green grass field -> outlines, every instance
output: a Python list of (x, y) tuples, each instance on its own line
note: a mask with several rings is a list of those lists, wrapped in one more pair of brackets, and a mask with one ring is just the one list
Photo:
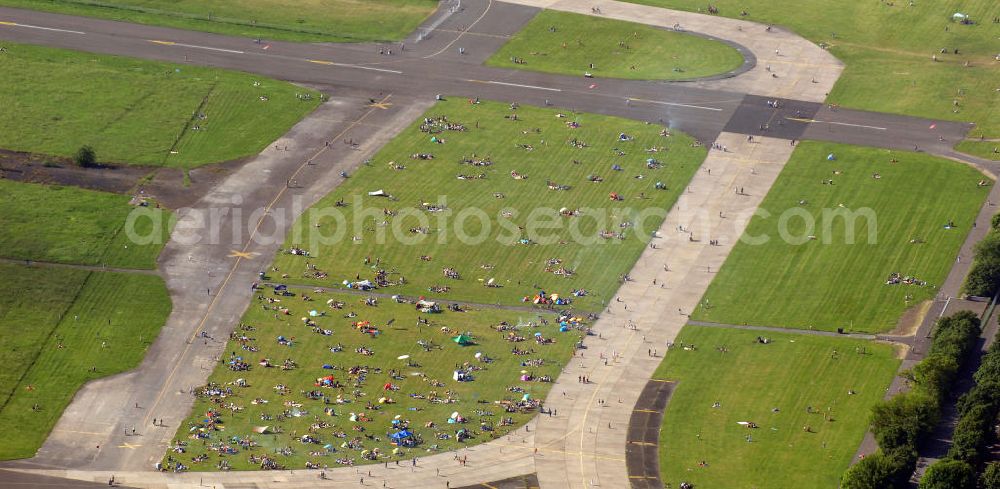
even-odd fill
[(989, 141), (965, 140), (956, 145), (955, 149), (962, 152), (995, 161), (1000, 161), (1000, 141)]
[[(693, 318), (731, 324), (765, 325), (832, 330), (840, 327), (854, 331), (874, 332), (891, 330), (906, 307), (933, 297), (950, 269), (980, 207), (991, 187), (976, 185), (986, 178), (971, 167), (926, 155), (807, 141), (799, 145), (760, 207), (771, 214), (752, 218), (744, 236), (769, 236), (766, 244), (752, 244), (745, 239), (737, 244), (708, 289)], [(885, 284), (891, 273), (915, 277), (928, 285)], [(844, 217), (836, 215), (844, 211), (857, 211), (855, 225), (848, 226)], [(864, 218), (864, 209), (871, 209), (874, 220)], [(826, 161), (828, 153), (836, 154), (836, 161)], [(782, 227), (793, 240), (782, 239)], [(816, 225), (810, 230), (805, 215)], [(848, 229), (855, 231), (852, 245)], [(951, 220), (956, 228), (944, 229)]]
[(219, 33), (233, 36), (307, 42), (356, 42), (404, 39), (438, 6), (435, 0), (99, 0), (0, 0), (0, 5), (68, 14), (103, 18), (129, 22)]
[[(0, 106), (5, 107), (5, 116), (0, 121), (0, 147), (13, 150), (71, 157), (83, 144), (95, 148), (99, 162), (188, 168), (254, 155), (282, 134), (319, 104), (318, 93), (291, 84), (238, 72), (154, 62), (29, 45), (4, 43), (7, 51), (0, 60), (0, 85), (8, 88), (0, 93)], [(299, 99), (298, 94), (309, 94), (310, 100)]]
[[(577, 14), (545, 10), (541, 12), (487, 61), (487, 65), (577, 76), (589, 72), (598, 77), (675, 80), (696, 78), (725, 73), (741, 66), (744, 57), (735, 49), (723, 43), (688, 34), (664, 30), (640, 24)], [(523, 59), (524, 63), (514, 63), (514, 58)]]
[[(241, 322), (252, 329), (238, 329), (208, 382), (233, 392), (225, 396), (199, 394), (192, 413), (179, 427), (176, 440), (187, 445), (185, 454), (167, 453), (194, 470), (217, 471), (220, 460), (226, 460), (233, 469), (257, 469), (249, 457), (268, 455), (287, 469), (303, 469), (307, 462), (335, 467), (348, 458), (357, 464), (412, 457), (488, 441), (516, 429), (533, 416), (537, 409), (506, 411), (501, 401), (520, 402), (527, 393), (530, 399), (543, 399), (552, 384), (536, 378), (558, 376), (582, 334), (576, 329), (561, 333), (554, 316), (547, 316), (548, 324), (542, 324), (536, 314), (491, 310), (421, 314), (411, 305), (382, 300), (377, 306), (364, 305), (361, 295), (309, 293), (310, 299), (276, 296), (266, 289), (254, 300)], [(388, 434), (396, 432), (392, 420), (397, 419), (423, 440), (418, 446), (394, 455)], [(219, 400), (236, 405), (236, 412), (224, 409), (215, 428), (205, 422), (207, 412), (218, 409)], [(473, 381), (453, 381), (453, 373), (458, 366), (475, 368)], [(374, 337), (352, 326), (365, 320), (380, 331)], [(461, 346), (451, 339), (461, 333), (472, 335), (475, 345)], [(238, 357), (251, 366), (248, 371), (233, 371), (228, 364)], [(315, 386), (318, 378), (332, 376), (344, 386)], [(459, 429), (469, 430), (475, 437), (461, 443), (455, 438)], [(362, 452), (379, 449), (381, 460), (364, 460)], [(467, 419), (466, 424), (446, 422), (454, 411)], [(540, 344), (533, 339), (536, 332), (556, 342)], [(254, 433), (254, 427), (270, 426), (271, 435)], [(235, 447), (237, 454), (219, 455), (222, 447)], [(238, 446), (236, 439), (252, 440), (254, 447)], [(508, 342), (509, 333), (523, 337), (526, 341)], [(364, 375), (349, 372), (352, 367), (368, 368)], [(297, 366), (286, 370), (281, 366), (287, 358)], [(270, 359), (273, 369), (259, 365), (260, 359)], [(317, 441), (304, 443), (300, 438), (310, 433)], [(522, 370), (534, 376), (535, 380), (521, 380)], [(493, 329), (503, 321), (509, 324), (507, 331)], [(371, 356), (355, 352), (361, 346), (371, 350)], [(279, 335), (292, 341), (290, 345), (278, 344)], [(329, 304), (332, 300), (344, 302), (340, 310)], [(287, 455), (274, 455), (283, 447), (292, 451)], [(208, 455), (205, 461), (192, 462), (193, 457)], [(267, 302), (260, 297), (281, 299), (276, 303)], [(514, 355), (513, 347), (530, 353)], [(288, 314), (276, 313), (277, 308), (288, 308)], [(428, 324), (418, 324), (419, 316), (428, 319)], [(239, 387), (237, 379), (244, 379), (247, 387)], [(501, 426), (502, 418), (510, 418), (507, 426)], [(277, 389), (278, 384), (288, 389), (284, 394)], [(369, 418), (351, 420), (352, 414)], [(330, 330), (329, 336), (313, 330)], [(343, 351), (330, 351), (338, 344)], [(394, 402), (379, 402), (384, 396)], [(310, 399), (310, 390), (319, 393)], [(315, 324), (304, 324), (307, 317)]]
[(3, 350), (0, 356), (7, 367), (0, 377), (0, 430), (8, 434), (0, 450), (0, 459), (26, 458), (34, 454), (80, 386), (89, 380), (125, 371), (137, 365), (163, 325), (171, 308), (164, 283), (159, 277), (146, 275), (30, 267), (0, 263), (0, 274), (14, 290), (0, 297), (0, 337)]
[[(867, 430), (867, 414), (871, 406), (882, 397), (899, 364), (892, 347), (870, 342), (795, 334), (781, 334), (686, 326), (653, 378), (678, 382), (667, 407), (660, 433), (660, 477), (670, 488), (687, 481), (697, 488), (835, 488)], [(755, 341), (759, 335), (772, 341), (764, 345)], [(682, 349), (681, 345), (695, 345), (695, 350)], [(740, 422), (757, 424), (755, 429)]]
[[(996, 39), (1000, 34), (1000, 24), (992, 23), (992, 19), (1000, 14), (993, 0), (950, 0), (934, 2), (881, 2), (804, 0), (791, 7), (787, 3), (764, 0), (720, 0), (711, 3), (726, 17), (739, 17), (744, 8), (749, 15), (745, 19), (785, 26), (816, 43), (826, 43), (833, 54), (846, 63), (847, 67), (827, 101), (849, 107), (909, 114), (923, 117), (975, 122), (989, 136), (1000, 136), (1000, 96), (995, 82), (1000, 76), (1000, 64), (993, 60), (997, 53)], [(694, 0), (628, 0), (637, 3), (693, 11), (707, 8), (705, 2)], [(952, 22), (951, 17), (956, 11), (970, 15), (977, 24), (967, 25)], [(953, 54), (939, 54), (945, 47)], [(940, 58), (936, 64), (931, 58), (935, 54)]]
[[(389, 143), (363, 168), (299, 219), (286, 241), (285, 250), (298, 245), (311, 253), (310, 258), (280, 252), (274, 263), (289, 282), (339, 287), (344, 280), (374, 279), (377, 269), (384, 269), (390, 282), (405, 278), (405, 284), (382, 288), (380, 292), (432, 296), (486, 303), (514, 303), (541, 290), (567, 298), (574, 289), (587, 289), (590, 294), (576, 300), (575, 307), (596, 310), (617, 288), (619, 275), (627, 272), (707, 153), (687, 135), (660, 136), (661, 126), (590, 114), (568, 114), (560, 119), (556, 111), (526, 106), (516, 110), (518, 121), (506, 119), (512, 112), (504, 105), (488, 101), (474, 105), (456, 98), (439, 104), (428, 111), (426, 117), (447, 116), (450, 122), (464, 124), (468, 131), (447, 131), (433, 136), (420, 130), (420, 119)], [(600, 231), (624, 232), (625, 239), (601, 239)], [(488, 167), (463, 164), (463, 159), (492, 161)], [(451, 267), (460, 274), (460, 279), (445, 278), (443, 269)], [(366, 192), (380, 189), (394, 197), (368, 197)], [(647, 169), (647, 157), (661, 161), (662, 168)], [(582, 211), (580, 216), (560, 216), (561, 209)], [(450, 293), (428, 292), (431, 286), (450, 287)], [(432, 161), (410, 158), (419, 153), (434, 155)], [(458, 174), (485, 176), (481, 179), (457, 179)], [(616, 191), (623, 200), (611, 201), (608, 194)], [(604, 182), (588, 182), (588, 176), (600, 176)], [(657, 181), (665, 183), (668, 190), (656, 190)], [(620, 132), (635, 139), (619, 142)], [(448, 208), (442, 212), (431, 211), (430, 205)], [(501, 287), (485, 287), (490, 278)], [(431, 142), (431, 137), (444, 139), (444, 145)], [(660, 208), (659, 215), (639, 214)], [(563, 268), (574, 273), (568, 276), (557, 274)], [(513, 179), (512, 171), (528, 178)], [(334, 207), (342, 198), (347, 207)], [(612, 171), (612, 165), (621, 165), (622, 171)], [(573, 140), (587, 147), (571, 146)]]
[[(155, 269), (156, 259), (168, 237), (171, 217), (171, 212), (151, 207), (140, 208), (130, 205), (128, 196), (69, 187), (49, 186), (0, 180), (0, 225), (0, 257), (19, 259), (143, 269)], [(153, 242), (149, 244), (137, 244), (130, 239), (129, 228), (138, 236), (149, 236)], [(159, 221), (160, 234), (154, 234), (154, 217)], [(135, 217), (130, 221), (128, 215), (133, 212), (150, 217)]]

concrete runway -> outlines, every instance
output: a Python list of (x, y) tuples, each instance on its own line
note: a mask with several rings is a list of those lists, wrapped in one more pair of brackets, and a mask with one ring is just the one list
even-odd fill
[[(418, 97), (448, 96), (477, 97), (540, 105), (548, 101), (552, 106), (667, 124), (691, 134), (703, 141), (712, 141), (722, 131), (786, 138), (805, 138), (910, 150), (915, 148), (942, 155), (972, 127), (967, 124), (851, 110), (814, 109), (811, 103), (782, 100), (786, 112), (803, 105), (809, 108), (802, 117), (774, 113), (765, 103), (765, 98), (747, 97), (745, 93), (701, 88), (697, 82), (635, 81), (562, 76), (486, 67), (481, 64), (540, 9), (534, 7), (483, 0), (465, 0), (457, 13), (442, 8), (405, 42), (389, 44), (301, 44), (230, 37), (213, 34), (0, 7), (0, 39), (102, 53), (246, 71), (298, 83), (385, 92)], [(770, 132), (759, 129), (761, 124), (768, 124)], [(457, 54), (460, 47), (465, 49), (466, 55)]]

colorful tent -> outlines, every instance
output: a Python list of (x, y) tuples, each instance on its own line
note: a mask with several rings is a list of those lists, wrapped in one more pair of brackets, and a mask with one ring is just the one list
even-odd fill
[(413, 433), (407, 430), (403, 430), (398, 432), (390, 434), (390, 438), (397, 440), (404, 438), (412, 437)]
[(465, 346), (474, 344), (474, 340), (469, 336), (464, 334), (461, 334), (453, 338), (454, 342), (460, 345)]

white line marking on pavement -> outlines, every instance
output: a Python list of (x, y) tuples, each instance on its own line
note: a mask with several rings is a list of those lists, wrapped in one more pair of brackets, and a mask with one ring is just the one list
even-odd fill
[(704, 110), (717, 111), (724, 111), (720, 108), (707, 107), (687, 104), (667, 102), (661, 101), (643, 99), (633, 98), (627, 98), (628, 101), (651, 103), (656, 104), (689, 108)]
[(389, 73), (398, 74), (403, 74), (402, 71), (380, 68), (371, 67), (356, 65), (336, 63), (333, 63), (333, 65), (342, 67), (359, 69), (373, 71)]
[(0, 25), (14, 26), (21, 27), (44, 30), (57, 32), (61, 32), (75, 34), (84, 35), (85, 32), (63, 29), (46, 27), (24, 24), (17, 23), (13, 22), (0, 22)]
[(191, 48), (207, 50), (237, 54), (245, 54), (245, 52), (243, 51), (234, 50), (218, 48), (205, 46), (193, 45), (181, 43), (172, 43), (172, 45)]
[(887, 130), (887, 128), (867, 125), (855, 124), (838, 122), (814, 120), (813, 122), (819, 123), (823, 123), (837, 125), (855, 127), (878, 130), (883, 130), (881, 131)]
[(437, 56), (450, 48), (454, 44), (462, 38), (464, 34), (471, 30), (474, 27), (488, 14), (493, 5), (494, 0), (489, 0), (485, 10), (479, 17), (466, 28), (459, 33), (458, 36), (438, 51), (432, 54), (426, 56), (422, 59), (428, 59)]
[(380, 68), (349, 64), (339, 63), (322, 60), (308, 59), (307, 61), (311, 63), (334, 66), (374, 71), (398, 74), (403, 74), (402, 71)]
[[(512, 83), (496, 81), (487, 81), (483, 83), (517, 87), (559, 92), (563, 91), (561, 89), (546, 87), (531, 85)], [(469, 80), (472, 81), (478, 81), (476, 80)]]
[(148, 41), (159, 45), (170, 46), (176, 46), (208, 50), (231, 53), (238, 54), (245, 54), (245, 52), (241, 51), (218, 48), (181, 43), (170, 41), (150, 40)]

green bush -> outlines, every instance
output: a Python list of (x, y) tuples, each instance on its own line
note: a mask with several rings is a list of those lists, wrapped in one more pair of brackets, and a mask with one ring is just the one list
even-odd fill
[(933, 397), (937, 403), (943, 400), (947, 393), (951, 383), (957, 375), (960, 357), (952, 354), (942, 355), (929, 355), (921, 362), (913, 366), (907, 374), (923, 392)]
[(97, 163), (95, 151), (88, 144), (78, 149), (74, 156), (74, 160), (76, 164), (82, 167), (94, 167)]
[(975, 247), (975, 251), (973, 263), (963, 287), (965, 292), (970, 295), (990, 297), (994, 296), (1000, 288), (1000, 229), (996, 228), (1000, 213), (992, 219), (993, 229)]
[(997, 292), (997, 284), (1000, 283), (1000, 262), (986, 262), (976, 259), (973, 263), (965, 282), (964, 287), (965, 293), (972, 296), (991, 297)]
[(979, 406), (989, 406), (995, 409), (1000, 408), (1000, 378), (994, 378), (985, 383), (979, 383), (960, 398), (956, 404), (959, 414), (964, 417), (970, 409)]
[(875, 452), (862, 459), (848, 469), (842, 480), (841, 489), (885, 489), (885, 481), (889, 480), (893, 472), (892, 461), (881, 452)]
[[(918, 443), (932, 431), (939, 419), (941, 405), (950, 389), (962, 364), (976, 345), (981, 332), (980, 320), (974, 313), (963, 311), (950, 316), (939, 319), (935, 325), (932, 344), (925, 358), (904, 374), (912, 381), (912, 390), (874, 405), (871, 417), (871, 430), (879, 446), (879, 451), (856, 464), (845, 473), (842, 483), (844, 489), (879, 489), (908, 487), (908, 480), (916, 465)], [(944, 484), (936, 481), (952, 481), (962, 475), (960, 466), (952, 464), (939, 470), (940, 474), (934, 476), (928, 484)], [(975, 456), (978, 452), (968, 448), (979, 443), (975, 426), (970, 423), (962, 448), (963, 452)], [(974, 480), (973, 468), (962, 461), (952, 461), (966, 466)], [(943, 488), (948, 485), (933, 485), (926, 487)], [(966, 486), (954, 486), (958, 489)]]
[(997, 413), (993, 406), (987, 405), (975, 405), (962, 415), (952, 435), (952, 446), (947, 454), (949, 458), (965, 462), (977, 467), (984, 460), (988, 446), (992, 444), (994, 436), (993, 426), (995, 422)]
[(1000, 214), (995, 214), (991, 219), (991, 226), (992, 230), (1000, 230)]
[(989, 232), (984, 238), (975, 245), (974, 250), (976, 258), (983, 258), (991, 261), (995, 261), (1000, 258), (1000, 232)]
[(933, 334), (933, 341), (928, 352), (928, 357), (942, 355), (952, 358), (959, 364), (976, 343), (981, 333), (980, 319), (970, 311), (961, 311), (951, 316), (939, 319), (935, 326)]
[(995, 382), (1000, 382), (1000, 342), (995, 341), (990, 347), (987, 353), (983, 358), (980, 367), (974, 375), (974, 378), (977, 384), (985, 384)]
[(980, 479), (980, 485), (981, 489), (1000, 489), (1000, 462), (994, 462), (987, 465), (985, 470)]
[(944, 460), (931, 465), (920, 480), (919, 489), (976, 489), (976, 479), (974, 469), (967, 463), (956, 460)]
[(983, 357), (980, 367), (974, 375), (977, 384), (959, 400), (956, 406), (960, 416), (952, 437), (953, 444), (948, 454), (949, 458), (964, 461), (975, 467), (980, 467), (987, 457), (989, 448), (997, 439), (994, 427), (1000, 411), (1000, 347), (998, 343), (994, 343)]
[[(953, 476), (960, 464), (965, 464), (973, 473), (989, 456), (989, 449), (997, 439), (995, 424), (1000, 414), (1000, 343), (994, 343), (983, 357), (980, 365), (973, 377), (976, 382), (975, 386), (960, 398), (956, 405), (960, 416), (952, 435), (952, 444), (947, 459), (932, 465), (930, 470), (945, 464), (949, 464), (940, 470)], [(950, 340), (953, 348), (962, 341), (953, 334), (960, 328), (952, 326)], [(953, 479), (945, 479), (941, 479), (956, 483)], [(995, 467), (987, 469), (996, 471)], [(973, 323), (969, 319), (965, 323)], [(934, 487), (947, 487), (943, 485)]]
[(888, 452), (903, 448), (912, 448), (916, 446), (919, 437), (933, 429), (939, 417), (939, 410), (936, 400), (932, 397), (916, 392), (912, 392), (905, 394), (899, 395), (879, 403), (873, 407), (871, 422), (871, 429), (881, 450)]

